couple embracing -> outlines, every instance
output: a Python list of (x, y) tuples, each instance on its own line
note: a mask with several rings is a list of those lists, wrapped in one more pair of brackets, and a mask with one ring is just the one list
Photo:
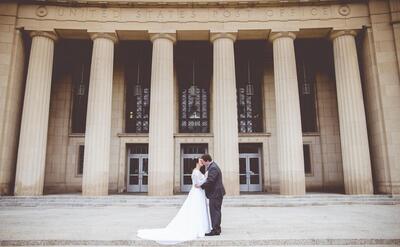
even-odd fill
[[(146, 229), (138, 230), (138, 237), (149, 240), (153, 240), (161, 244), (174, 244), (185, 241), (193, 240), (199, 237), (221, 235), (221, 210), (222, 202), (225, 191), (222, 181), (222, 174), (218, 165), (214, 162), (209, 154), (204, 154), (198, 161), (192, 173), (192, 187), (185, 201), (176, 215), (165, 228), (151, 229)], [(204, 175), (199, 169), (204, 165), (206, 171)], [(210, 200), (208, 204), (206, 197)]]

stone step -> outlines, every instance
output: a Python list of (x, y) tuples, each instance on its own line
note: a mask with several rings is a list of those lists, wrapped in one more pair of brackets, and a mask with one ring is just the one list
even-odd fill
[[(139, 195), (125, 195), (127, 194), (95, 197), (82, 196), (77, 194), (75, 195), (51, 195), (27, 197), (20, 197), (6, 196), (0, 197), (0, 207), (19, 206), (23, 207), (46, 206), (138, 206), (149, 207), (158, 206), (170, 206), (174, 207), (182, 205), (187, 195), (177, 195), (166, 197), (154, 197)], [(278, 207), (301, 206), (336, 205), (349, 205), (354, 204), (377, 205), (395, 205), (400, 204), (400, 196), (384, 195), (355, 195), (327, 194), (309, 194), (302, 196), (287, 196), (264, 194), (256, 195), (226, 196), (223, 203), (224, 207)]]
[[(173, 246), (309, 246), (334, 245), (341, 246), (345, 245), (356, 246), (400, 246), (400, 239), (273, 239), (251, 240), (212, 240), (212, 236), (205, 239), (181, 243)], [(141, 240), (0, 240), (0, 246), (162, 246), (152, 241)]]

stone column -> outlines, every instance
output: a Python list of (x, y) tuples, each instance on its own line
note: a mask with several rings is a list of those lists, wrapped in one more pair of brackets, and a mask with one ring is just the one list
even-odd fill
[(223, 182), (227, 195), (237, 195), (240, 193), (239, 174), (239, 158), (238, 135), (237, 101), (236, 88), (234, 49), (234, 43), (236, 35), (228, 33), (217, 33), (211, 35), (211, 40), (213, 44), (213, 63), (212, 102), (213, 123), (214, 143), (214, 155), (213, 159), (219, 164), (223, 175)]
[(113, 34), (103, 33), (92, 33), (91, 37), (93, 41), (93, 47), (91, 65), (88, 101), (86, 126), (84, 164), (82, 186), (82, 195), (99, 196), (108, 194), (110, 153), (111, 125), (112, 95), (113, 75), (114, 45), (116, 38)]
[(151, 82), (150, 114), (149, 137), (149, 170), (148, 195), (155, 196), (165, 196), (173, 194), (174, 154), (174, 141), (173, 137), (174, 129), (174, 84), (173, 61), (173, 47), (175, 40), (175, 34), (158, 33), (150, 35), (153, 43), (152, 61)]
[(31, 196), (42, 195), (43, 191), (45, 170), (45, 162), (47, 143), (48, 123), (53, 63), (54, 49), (54, 44), (57, 38), (54, 33), (34, 31), (30, 33), (32, 40), (26, 84), (21, 124), (19, 143), (15, 184), (15, 190), (14, 192), (16, 196)]
[(294, 44), (295, 34), (291, 32), (281, 32), (270, 35), (270, 39), (273, 43), (274, 74), (276, 105), (277, 131), (277, 152), (280, 175), (280, 193), (284, 195), (300, 195), (305, 194), (305, 178), (302, 133), (300, 107)]
[(343, 171), (346, 194), (373, 194), (373, 189), (371, 167), (366, 120), (358, 61), (355, 39), (356, 32), (351, 30), (346, 31), (335, 31), (330, 34), (333, 41), (333, 46), (335, 69), (339, 117), (341, 144), (342, 149)]

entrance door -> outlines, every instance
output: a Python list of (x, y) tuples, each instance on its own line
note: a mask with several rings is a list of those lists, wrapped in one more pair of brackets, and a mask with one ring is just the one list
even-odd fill
[(192, 172), (196, 165), (195, 159), (206, 153), (207, 153), (207, 144), (182, 144), (181, 149), (181, 191), (183, 192), (187, 192), (191, 190), (192, 184), (191, 176)]
[[(239, 155), (239, 166), (240, 187), (240, 191), (247, 192), (261, 191), (261, 151), (259, 146), (249, 147), (241, 147), (240, 150), (241, 151)], [(256, 145), (254, 144), (240, 144), (243, 145)]]
[(131, 147), (128, 156), (128, 166), (127, 187), (127, 192), (148, 192), (148, 161), (147, 144), (145, 148), (141, 145), (141, 147), (135, 146)]

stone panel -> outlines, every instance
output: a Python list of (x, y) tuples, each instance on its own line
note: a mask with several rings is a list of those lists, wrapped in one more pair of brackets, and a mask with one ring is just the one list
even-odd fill
[(9, 3), (11, 4), (0, 4), (0, 95), (0, 195), (11, 194), (13, 186), (15, 174), (15, 170), (19, 130), (23, 98), (25, 73), (25, 50), (23, 37), (23, 33), (19, 30), (15, 28), (17, 9), (17, 4)]

